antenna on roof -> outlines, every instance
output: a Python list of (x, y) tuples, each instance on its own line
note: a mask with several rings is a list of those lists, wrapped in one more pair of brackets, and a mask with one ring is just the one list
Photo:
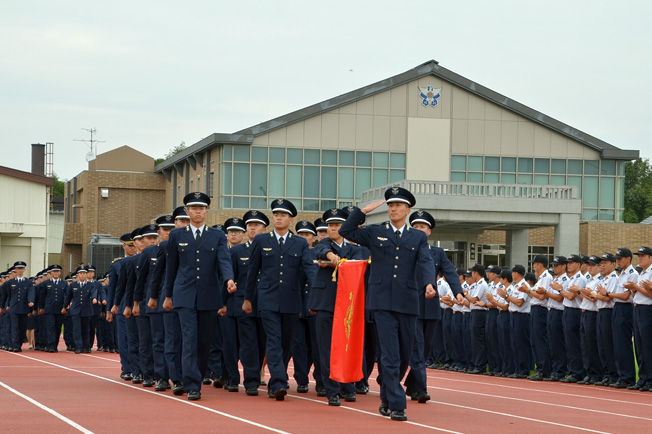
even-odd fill
[(96, 128), (83, 128), (81, 129), (90, 132), (90, 140), (78, 139), (74, 139), (74, 141), (81, 141), (85, 143), (90, 147), (90, 151), (85, 156), (87, 163), (94, 159), (97, 155), (97, 143), (102, 143), (106, 141), (101, 141), (94, 139), (94, 136), (97, 132)]

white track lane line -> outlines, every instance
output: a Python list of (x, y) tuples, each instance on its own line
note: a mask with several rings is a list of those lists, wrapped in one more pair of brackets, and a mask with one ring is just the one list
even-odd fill
[(86, 434), (93, 434), (93, 432), (87, 429), (68, 418), (64, 416), (52, 409), (31, 398), (28, 396), (23, 394), (4, 383), (0, 380), (0, 385), (9, 391), (33, 404), (36, 406), (49, 413), (66, 423), (76, 429)]
[(85, 375), (123, 386), (127, 387), (159, 397), (169, 399), (180, 403), (189, 405), (229, 418), (267, 430), (282, 434), (290, 434), (285, 431), (280, 430), (249, 420), (225, 413), (219, 411), (190, 401), (184, 400), (171, 396), (148, 390), (141, 387), (134, 386), (127, 383), (111, 379), (94, 374), (67, 367), (46, 361), (16, 353), (11, 353), (17, 356), (54, 366), (65, 370)]

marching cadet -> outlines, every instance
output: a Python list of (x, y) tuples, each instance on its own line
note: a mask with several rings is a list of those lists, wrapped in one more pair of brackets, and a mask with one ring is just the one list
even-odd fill
[[(175, 209), (171, 216), (163, 216), (158, 219), (160, 241), (157, 250), (155, 267), (149, 296), (148, 307), (161, 312), (163, 322), (165, 363), (169, 377), (173, 384), (172, 394), (179, 396), (184, 393), (184, 389), (181, 362), (181, 331), (178, 313), (175, 309), (167, 310), (163, 308), (166, 292), (163, 288), (167, 264), (167, 245), (172, 228), (184, 228), (189, 225), (190, 219), (186, 213), (184, 207), (180, 206)], [(157, 383), (155, 390), (162, 391), (167, 388), (167, 379), (162, 383)], [(154, 334), (153, 340), (158, 339)]]
[[(510, 378), (526, 379), (530, 371), (529, 366), (529, 354), (531, 350), (530, 333), (530, 317), (531, 308), (530, 295), (531, 291), (530, 286), (525, 279), (525, 268), (521, 265), (515, 265), (511, 271), (513, 285), (511, 287), (499, 288), (498, 295), (509, 302), (511, 341), (512, 352), (514, 359), (514, 373), (508, 376)], [(500, 275), (503, 276), (510, 271), (506, 270)]]
[(46, 344), (46, 352), (58, 352), (58, 345), (64, 320), (64, 316), (61, 312), (64, 307), (64, 299), (68, 286), (66, 282), (61, 279), (61, 266), (57, 264), (51, 266), (50, 272), (51, 274), (51, 279), (44, 282), (42, 288), (42, 296), (40, 300), (39, 308), (45, 320)]
[(78, 281), (71, 284), (68, 288), (64, 302), (64, 307), (61, 312), (64, 315), (69, 314), (72, 318), (75, 349), (75, 354), (86, 353), (90, 353), (90, 344), (89, 340), (90, 334), (90, 320), (94, 313), (92, 305), (97, 304), (97, 291), (94, 285), (87, 283), (87, 277), (88, 269), (85, 267), (79, 267), (76, 271), (78, 277)]
[(531, 379), (536, 381), (545, 378), (549, 378), (551, 374), (551, 365), (548, 330), (547, 324), (548, 310), (548, 301), (545, 297), (553, 278), (547, 270), (548, 264), (548, 260), (546, 256), (542, 255), (536, 255), (532, 261), (535, 274), (537, 281), (529, 295), (531, 297), (530, 324), (531, 337), (534, 360), (536, 367), (536, 372)]
[(317, 234), (317, 242), (321, 241), (323, 239), (328, 237), (328, 225), (324, 222), (322, 218), (317, 218), (314, 222), (315, 229)]
[(102, 308), (106, 306), (107, 303), (105, 290), (101, 282), (95, 280), (96, 266), (89, 264), (87, 267), (88, 271), (87, 276), (87, 283), (94, 286), (96, 291), (98, 303), (93, 305), (93, 309), (94, 313), (90, 320), (89, 331), (89, 337), (88, 341), (91, 349), (97, 335), (97, 350), (102, 351), (102, 340), (99, 325), (99, 321)]
[(486, 350), (485, 337), (488, 308), (486, 306), (487, 300), (486, 295), (488, 288), (485, 279), (485, 267), (481, 264), (475, 264), (471, 270), (471, 276), (473, 283), (468, 292), (466, 297), (470, 304), (471, 314), (471, 333), (470, 335), (472, 344), (472, 368), (467, 372), (470, 374), (478, 374), (486, 372), (487, 357)]
[[(597, 331), (597, 298), (592, 296), (598, 283), (602, 280), (599, 270), (600, 258), (596, 256), (592, 256), (585, 262), (587, 265), (587, 271), (590, 277), (586, 282), (585, 287), (579, 287), (579, 293), (582, 299), (580, 307), (582, 311), (581, 328), (581, 336), (583, 367), (586, 373), (586, 377), (577, 384), (597, 384), (603, 381), (603, 371), (599, 350), (599, 337)], [(575, 285), (568, 288), (572, 291), (579, 285)]]
[[(431, 398), (427, 390), (426, 357), (430, 354), (437, 325), (441, 323), (442, 317), (438, 291), (434, 297), (427, 298), (425, 292), (426, 283), (422, 279), (421, 271), (417, 268), (417, 275), (419, 310), (414, 344), (410, 361), (410, 371), (405, 380), (406, 394), (419, 403), (425, 403)], [(452, 281), (451, 288), (454, 295), (463, 294), (457, 278), (455, 268), (441, 248), (432, 246), (427, 247), (432, 258), (436, 277), (441, 273)], [(423, 232), (429, 237), (436, 224), (434, 217), (426, 211), (418, 211), (411, 214), (409, 218), (410, 227)]]
[[(436, 296), (436, 275), (432, 257), (428, 248), (427, 237), (424, 232), (409, 229), (406, 224), (407, 218), (416, 201), (412, 193), (402, 187), (392, 187), (385, 192), (385, 199), (368, 205), (363, 210), (353, 210), (339, 231), (342, 236), (369, 248), (373, 259), (370, 268), (368, 305), (373, 312), (379, 339), (383, 377), (381, 388), (381, 404), (378, 411), (384, 416), (390, 416), (392, 420), (406, 421), (406, 397), (400, 383), (408, 367), (414, 343), (417, 318), (419, 311), (419, 290), (416, 278), (416, 269), (420, 268), (427, 299)], [(371, 225), (365, 228), (359, 228), (363, 216), (384, 204), (387, 203), (390, 222), (382, 225)], [(456, 296), (461, 300), (462, 294)]]
[(33, 316), (35, 316), (36, 327), (35, 332), (35, 349), (37, 350), (46, 351), (47, 341), (45, 319), (43, 312), (39, 309), (41, 298), (42, 300), (44, 289), (44, 284), (50, 280), (51, 276), (50, 271), (50, 267), (48, 267), (41, 271), (41, 279), (37, 285), (35, 281), (35, 305), (33, 308)]
[(633, 326), (633, 298), (630, 289), (625, 286), (626, 283), (631, 282), (628, 286), (637, 282), (638, 278), (638, 273), (631, 264), (633, 256), (631, 251), (626, 248), (618, 248), (616, 254), (616, 263), (622, 270), (619, 276), (617, 285), (614, 291), (608, 295), (615, 302), (613, 311), (612, 326), (614, 342), (614, 353), (615, 363), (619, 378), (616, 384), (626, 384), (627, 387), (634, 386), (636, 382), (636, 375), (633, 350), (632, 346)]
[[(599, 269), (603, 279), (597, 284), (595, 289), (591, 294), (592, 298), (597, 298), (598, 318), (597, 328), (598, 340), (598, 347), (604, 371), (604, 377), (607, 381), (603, 380), (602, 385), (609, 386), (617, 384), (618, 380), (618, 374), (616, 369), (614, 357), (612, 320), (614, 301), (607, 294), (613, 292), (618, 284), (618, 276), (615, 271), (615, 265), (616, 259), (614, 255), (610, 253), (605, 253), (600, 258)], [(618, 388), (623, 388), (628, 386), (624, 385), (618, 385)]]
[(567, 258), (563, 256), (556, 256), (552, 263), (555, 276), (545, 292), (545, 296), (548, 300), (547, 332), (550, 351), (551, 367), (551, 376), (546, 379), (548, 381), (562, 381), (568, 383), (576, 383), (579, 379), (571, 376), (567, 378), (568, 370), (568, 362), (565, 344), (563, 321), (563, 315), (564, 307), (563, 302), (564, 298), (561, 293), (568, 284), (568, 278), (566, 274)]
[(293, 335), (298, 326), (299, 316), (302, 309), (299, 278), (302, 270), (306, 273), (308, 281), (312, 281), (314, 264), (308, 244), (302, 237), (292, 235), (289, 231), (289, 227), (297, 213), (295, 206), (288, 199), (276, 199), (271, 203), (274, 231), (269, 234), (261, 234), (256, 236), (253, 244), (247, 281), (245, 298), (242, 308), (246, 314), (252, 312), (251, 300), (257, 295), (258, 307), (267, 339), (267, 364), (271, 376), (268, 389), (268, 396), (282, 402), (287, 392), (288, 384), (287, 367)]
[(625, 283), (625, 287), (634, 292), (634, 335), (638, 361), (639, 371), (639, 380), (635, 386), (636, 390), (645, 391), (652, 390), (652, 334), (649, 333), (652, 328), (652, 248), (643, 245), (635, 254), (638, 256), (638, 263), (643, 269), (639, 277), (637, 282)]
[[(502, 371), (502, 365), (501, 354), (499, 350), (498, 322), (499, 307), (492, 302), (497, 296), (497, 287), (500, 283), (500, 274), (503, 270), (497, 266), (490, 266), (486, 271), (488, 289), (486, 294), (487, 302), (484, 302), (488, 310), (485, 330), (486, 342), (487, 358), (489, 370), (484, 374), (489, 375), (494, 375)], [(505, 302), (505, 312), (508, 308), (508, 304)]]
[(217, 325), (217, 310), (223, 306), (221, 293), (222, 285), (226, 283), (228, 292), (236, 291), (226, 237), (221, 231), (207, 227), (205, 223), (210, 203), (209, 195), (199, 192), (193, 192), (184, 197), (186, 212), (190, 218), (190, 224), (183, 229), (178, 229), (171, 232), (167, 247), (166, 277), (165, 281), (166, 295), (163, 307), (167, 310), (174, 309), (178, 311), (182, 335), (182, 367), (184, 387), (190, 401), (201, 399), (202, 374), (208, 369), (208, 353)]
[[(0, 350), (6, 350), (7, 348), (8, 342), (5, 335), (5, 321), (7, 318), (2, 314), (0, 314)], [(8, 273), (5, 271), (0, 273), (0, 302), (2, 301), (4, 292), (4, 288), (3, 286), (7, 278)], [(0, 304), (0, 309), (4, 309), (6, 306)]]
[(563, 314), (563, 325), (565, 340), (565, 347), (568, 360), (568, 370), (569, 374), (567, 378), (564, 382), (572, 383), (582, 381), (586, 376), (582, 356), (581, 334), (580, 330), (581, 326), (581, 300), (579, 296), (579, 288), (586, 287), (586, 280), (581, 270), (582, 259), (579, 255), (573, 254), (568, 257), (566, 267), (568, 280), (566, 285), (562, 286), (561, 293), (563, 300), (564, 309)]
[(319, 358), (316, 364), (321, 367), (319, 383), (324, 386), (329, 406), (339, 406), (341, 397), (348, 402), (356, 402), (355, 385), (351, 383), (340, 383), (330, 378), (330, 364), (333, 321), (337, 291), (337, 278), (333, 281), (333, 268), (337, 266), (341, 259), (363, 260), (367, 259), (361, 247), (345, 241), (338, 231), (348, 216), (345, 210), (335, 208), (324, 212), (322, 219), (326, 224), (328, 237), (321, 240), (315, 248), (314, 256), (320, 263), (310, 291), (308, 303), (309, 308), (315, 315), (315, 340), (319, 348), (316, 354)]
[(499, 290), (505, 290), (507, 294), (510, 293), (513, 279), (511, 270), (503, 270), (497, 266), (493, 266), (489, 272), (496, 275), (496, 281), (493, 290), (486, 295), (489, 302), (495, 309), (497, 313), (496, 324), (496, 333), (488, 333), (488, 346), (492, 346), (498, 351), (500, 364), (498, 371), (494, 373), (495, 376), (504, 377), (514, 374), (514, 364), (512, 348), (510, 337), (511, 333), (510, 325), (509, 302), (499, 294)]
[(35, 303), (35, 291), (32, 281), (24, 276), (26, 263), (22, 261), (16, 261), (13, 266), (15, 273), (15, 277), (8, 280), (3, 284), (2, 298), (0, 300), (0, 314), (6, 312), (2, 306), (5, 306), (10, 319), (11, 325), (11, 337), (9, 341), (9, 351), (16, 352), (22, 352), (22, 345), (26, 335), (27, 325), (27, 317)]
[(461, 285), (464, 291), (465, 298), (462, 301), (461, 312), (462, 310), (462, 331), (464, 338), (464, 351), (466, 363), (466, 368), (461, 372), (465, 373), (473, 369), (473, 342), (471, 312), (471, 303), (466, 297), (470, 292), (473, 283), (472, 271), (465, 269), (463, 272), (463, 278), (464, 282)]

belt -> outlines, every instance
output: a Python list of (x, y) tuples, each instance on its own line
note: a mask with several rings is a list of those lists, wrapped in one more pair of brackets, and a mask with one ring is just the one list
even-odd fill
[(597, 312), (600, 312), (602, 310), (613, 310), (613, 308), (603, 308), (601, 309), (597, 309)]

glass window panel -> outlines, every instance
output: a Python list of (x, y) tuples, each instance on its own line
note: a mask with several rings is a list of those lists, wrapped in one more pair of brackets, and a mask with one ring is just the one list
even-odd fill
[(303, 151), (302, 149), (292, 148), (288, 148), (287, 151), (287, 162), (291, 164), (302, 164), (303, 162)]
[(602, 160), (601, 163), (601, 174), (604, 175), (616, 175), (616, 161), (614, 160)]
[(484, 182), (489, 183), (499, 183), (499, 174), (497, 173), (485, 173), (484, 178)]
[(485, 171), (498, 172), (500, 169), (500, 158), (498, 157), (485, 157), (484, 168)]
[(452, 172), (451, 175), (451, 181), (454, 182), (466, 182), (466, 173), (464, 172)]
[(596, 209), (584, 209), (583, 212), (583, 220), (598, 220), (598, 210)]
[(299, 210), (303, 210), (303, 203), (302, 199), (298, 198), (289, 198), (290, 201), (294, 204), (298, 211)]
[(550, 160), (548, 159), (536, 158), (535, 161), (535, 173), (549, 173), (550, 171)]
[(483, 182), (483, 177), (482, 173), (478, 173), (470, 172), (468, 174), (468, 182), (474, 182), (479, 183)]
[(269, 165), (269, 189), (268, 196), (276, 198), (285, 196), (285, 167), (281, 165)]
[(552, 175), (551, 178), (550, 184), (553, 185), (566, 185), (566, 177), (562, 175)]
[(598, 206), (598, 177), (584, 177), (584, 186), (583, 203), (583, 207), (587, 208), (596, 207)]
[(523, 173), (532, 173), (533, 163), (532, 158), (520, 158), (519, 156), (518, 161), (518, 172)]
[(574, 186), (578, 188), (578, 197), (582, 199), (582, 177), (578, 176), (568, 176), (567, 179), (567, 185)]
[(516, 158), (514, 157), (502, 157), (501, 160), (501, 171), (504, 172), (516, 172)]
[(325, 165), (337, 165), (337, 151), (331, 150), (323, 150), (322, 153), (322, 164)]
[(391, 153), (391, 168), (395, 168), (404, 169), (406, 166), (406, 154), (404, 153)]
[(602, 222), (602, 220), (606, 220), (613, 221), (614, 219), (615, 214), (613, 209), (601, 209), (599, 214), (599, 218)]
[(322, 167), (321, 172), (321, 198), (337, 198), (337, 168), (333, 167)]
[(561, 174), (565, 174), (566, 172), (566, 160), (560, 159), (552, 159), (551, 162), (551, 172), (554, 173)]
[(354, 198), (354, 168), (339, 168), (338, 173), (339, 173), (338, 180), (338, 198), (343, 199), (343, 198), (350, 199)]
[(525, 175), (519, 174), (518, 177), (518, 184), (532, 184), (532, 175)]
[(618, 164), (618, 176), (624, 176), (625, 174), (625, 166), (626, 162), (622, 161), (618, 161), (617, 166)]
[(368, 167), (371, 166), (371, 152), (367, 152), (357, 151), (356, 154), (356, 165), (359, 166), (364, 166)]
[(471, 171), (482, 171), (483, 169), (483, 157), (473, 156), (469, 156), (468, 159), (468, 170)]
[(452, 170), (459, 170), (463, 171), (466, 170), (466, 156), (454, 155), (453, 157), (452, 155), (451, 166)]
[(616, 207), (619, 208), (624, 208), (624, 186), (625, 188), (624, 178), (617, 178), (616, 181), (617, 185), (616, 192), (617, 193), (616, 200)]
[(286, 196), (291, 197), (301, 197), (302, 193), (302, 166), (287, 166), (286, 191)]
[(231, 208), (232, 199), (231, 196), (224, 196), (222, 199), (222, 207), (225, 208)]
[(251, 197), (251, 206), (249, 206), (253, 209), (267, 209), (267, 198), (265, 197)]
[(233, 208), (248, 209), (249, 207), (249, 198), (247, 197), (234, 197), (233, 200)]
[(373, 169), (373, 186), (375, 187), (387, 184), (388, 182), (388, 170), (386, 169)]
[(223, 161), (231, 161), (232, 159), (232, 145), (224, 145), (223, 150)]
[(392, 169), (394, 170), (390, 170), (390, 178), (389, 182), (392, 183), (400, 181), (405, 179), (405, 170), (400, 170)]
[(250, 161), (250, 146), (242, 145), (237, 145), (233, 147), (233, 157), (234, 161)]
[(549, 179), (548, 175), (535, 175), (534, 180), (534, 184), (539, 185), (545, 185), (549, 184)]
[(321, 203), (321, 208), (320, 206), (319, 210), (327, 210), (332, 208), (336, 208), (337, 204), (336, 200), (322, 200)]
[(582, 174), (583, 172), (582, 167), (583, 161), (581, 160), (568, 160), (568, 174)]
[(267, 148), (265, 147), (252, 147), (252, 161), (255, 162), (267, 162)]
[(304, 166), (304, 190), (303, 197), (318, 198), (319, 196), (319, 190), (320, 168), (312, 166)]
[(319, 200), (317, 199), (303, 199), (303, 210), (308, 211), (318, 211), (320, 210), (319, 205)]
[(249, 195), (250, 176), (249, 175), (249, 164), (235, 163), (233, 171), (234, 171), (233, 180), (233, 193), (241, 195)]
[(284, 163), (285, 161), (285, 150), (284, 148), (280, 148), (270, 147), (269, 150), (269, 161), (273, 163)]
[(615, 208), (615, 178), (611, 177), (600, 177), (600, 208)]
[(599, 164), (599, 160), (585, 160), (584, 163), (584, 174), (591, 175), (596, 175), (600, 172), (598, 170)]
[(353, 166), (354, 165), (355, 157), (354, 151), (339, 151), (339, 165)]
[(320, 151), (318, 150), (308, 149), (304, 151), (305, 164), (317, 164), (317, 166), (320, 162)]
[(371, 184), (371, 169), (366, 169), (356, 168), (356, 180), (355, 195), (358, 200), (361, 196), (361, 192), (365, 190), (370, 188)]
[(620, 209), (616, 211), (616, 220), (622, 222), (624, 219), (624, 210)]
[(374, 152), (373, 155), (373, 165), (376, 167), (389, 167), (389, 153), (385, 152)]
[(251, 171), (251, 196), (267, 196), (267, 164), (252, 164)]
[(516, 175), (512, 174), (501, 174), (501, 183), (506, 184), (516, 184)]
[(230, 195), (232, 192), (232, 163), (221, 164), (222, 169), (221, 172), (221, 178), (222, 194), (226, 195)]

